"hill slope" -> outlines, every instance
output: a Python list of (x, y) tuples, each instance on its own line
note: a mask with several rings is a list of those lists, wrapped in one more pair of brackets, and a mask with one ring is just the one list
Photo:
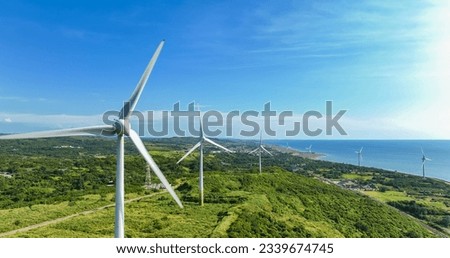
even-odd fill
[[(445, 183), (430, 179), (424, 180), (411, 176), (370, 168), (356, 168), (350, 165), (313, 160), (283, 153), (272, 149), (274, 156), (263, 156), (264, 170), (262, 176), (257, 173), (257, 157), (245, 154), (254, 147), (251, 142), (239, 141), (227, 141), (222, 143), (240, 153), (232, 155), (214, 152), (209, 148), (205, 148), (205, 207), (198, 207), (198, 156), (188, 157), (180, 166), (175, 163), (196, 139), (169, 139), (147, 140), (146, 145), (172, 184), (179, 184), (178, 191), (185, 205), (185, 209), (179, 210), (168, 194), (148, 197), (126, 205), (126, 237), (428, 237), (433, 235), (415, 220), (391, 207), (361, 194), (322, 182), (337, 182), (352, 179), (355, 185), (373, 185), (373, 190), (368, 192), (371, 196), (408, 212), (412, 208), (420, 207), (420, 218), (425, 217), (425, 222), (432, 226), (448, 218), (450, 187)], [(0, 233), (6, 232), (105, 206), (114, 202), (115, 161), (113, 140), (99, 138), (80, 137), (73, 138), (8, 141), (3, 141), (0, 150), (0, 217)], [(109, 207), (90, 214), (71, 218), (62, 222), (14, 235), (26, 237), (113, 237), (114, 207)], [(142, 158), (131, 148), (127, 150), (125, 179), (127, 198), (141, 197), (153, 193), (153, 189), (144, 190), (146, 166)], [(390, 197), (401, 196), (399, 200)], [(152, 183), (158, 182), (153, 176)], [(420, 206), (426, 204), (427, 210)]]
[[(401, 214), (394, 209), (364, 196), (293, 173), (277, 169), (266, 174), (206, 173), (205, 182), (205, 207), (197, 206), (197, 179), (192, 177), (178, 188), (186, 207), (182, 210), (177, 208), (167, 194), (146, 199), (126, 205), (126, 237), (428, 237), (432, 234), (412, 219)], [(108, 209), (77, 218), (53, 225), (14, 235), (18, 237), (111, 237), (114, 218), (114, 209)]]

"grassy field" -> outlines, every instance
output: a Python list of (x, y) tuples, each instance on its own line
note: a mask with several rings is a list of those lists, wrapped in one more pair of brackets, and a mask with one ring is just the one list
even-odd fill
[(342, 178), (347, 179), (357, 180), (357, 179), (365, 181), (374, 179), (372, 175), (368, 175), (354, 174), (347, 173), (342, 175)]
[(407, 200), (409, 201), (414, 199), (406, 194), (405, 192), (391, 191), (379, 192), (381, 191), (360, 191), (364, 194), (384, 202), (393, 201), (402, 201)]
[(362, 191), (360, 192), (376, 199), (384, 202), (395, 201), (411, 201), (416, 200), (418, 204), (419, 203), (437, 208), (446, 210), (446, 211), (450, 212), (450, 207), (449, 207), (443, 202), (447, 199), (443, 198), (436, 198), (426, 197), (419, 199), (409, 196), (405, 192), (391, 191), (382, 192), (378, 191)]
[(86, 195), (80, 198), (76, 201), (71, 202), (67, 201), (56, 204), (51, 204), (47, 205), (43, 204), (39, 204), (26, 207), (0, 210), (0, 216), (1, 220), (0, 227), (0, 233), (9, 231), (32, 225), (58, 218), (70, 215), (75, 213), (93, 209), (113, 203), (113, 194), (108, 195), (103, 197), (99, 195)]

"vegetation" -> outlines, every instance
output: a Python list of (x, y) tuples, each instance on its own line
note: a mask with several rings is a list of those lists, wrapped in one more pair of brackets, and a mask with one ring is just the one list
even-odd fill
[[(449, 206), (450, 187), (445, 182), (375, 169), (308, 159), (272, 150), (274, 157), (262, 157), (265, 167), (262, 175), (258, 174), (257, 157), (250, 155), (237, 155), (215, 152), (206, 147), (205, 166), (205, 207), (198, 207), (198, 160), (195, 156), (189, 157), (179, 166), (175, 163), (195, 140), (190, 138), (171, 138), (145, 141), (150, 152), (173, 185), (178, 185), (177, 191), (186, 207), (182, 210), (177, 207), (168, 194), (153, 194), (155, 190), (143, 188), (146, 181), (146, 163), (128, 144), (125, 179), (127, 198), (149, 196), (126, 205), (126, 237), (429, 237), (437, 235), (419, 223), (418, 219), (446, 234), (450, 225)], [(114, 200), (115, 167), (114, 140), (80, 137), (71, 138), (36, 140), (0, 141), (0, 233), (17, 229), (112, 204)], [(113, 237), (114, 208), (108, 207), (95, 212), (13, 235), (17, 237)], [(227, 141), (222, 143), (238, 151), (247, 151), (254, 147), (253, 142)], [(350, 192), (342, 182), (352, 182)], [(413, 215), (416, 219), (405, 215), (398, 210)], [(370, 186), (370, 190), (363, 192), (364, 186)], [(152, 183), (158, 183), (157, 179), (153, 176)]]
[(323, 164), (321, 169), (310, 171), (301, 171), (324, 181), (331, 182), (352, 190), (357, 191), (376, 199), (411, 215), (419, 219), (425, 223), (441, 232), (440, 236), (450, 236), (450, 229), (448, 221), (450, 220), (450, 187), (449, 183), (438, 179), (426, 178), (400, 173), (387, 171), (379, 169), (363, 167), (359, 167), (343, 164), (334, 164), (330, 165), (326, 162), (318, 161)]

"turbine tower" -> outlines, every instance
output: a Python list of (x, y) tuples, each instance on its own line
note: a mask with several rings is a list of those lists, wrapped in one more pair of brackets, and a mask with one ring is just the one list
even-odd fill
[(261, 158), (263, 150), (264, 151), (270, 155), (273, 156), (262, 144), (262, 133), (260, 133), (260, 142), (258, 147), (250, 152), (248, 153), (251, 154), (255, 152), (258, 152), (259, 160), (259, 172), (261, 175), (262, 171), (262, 163)]
[(358, 151), (355, 151), (356, 155), (357, 153), (358, 161), (358, 166), (362, 165), (361, 164), (362, 156), (363, 147), (360, 147), (362, 148)]
[(79, 136), (117, 136), (117, 153), (116, 176), (115, 218), (115, 238), (124, 238), (124, 136), (128, 136), (132, 141), (140, 153), (176, 202), (182, 208), (184, 207), (173, 189), (147, 150), (139, 135), (131, 128), (129, 119), (137, 104), (151, 72), (162, 49), (164, 44), (164, 39), (157, 48), (146, 68), (130, 98), (124, 105), (120, 112), (118, 117), (113, 124), (109, 124), (69, 129), (37, 132), (0, 136), (0, 139), (23, 139), (46, 138), (56, 137)]
[(305, 148), (310, 154), (312, 151), (312, 145), (310, 145), (310, 146)]
[(427, 157), (426, 156), (423, 150), (423, 148), (421, 148), (422, 154), (422, 164), (423, 178), (425, 178), (425, 162), (427, 161), (431, 161), (431, 159)]
[(224, 150), (227, 152), (232, 153), (232, 151), (217, 143), (211, 140), (204, 135), (202, 124), (202, 117), (200, 116), (200, 138), (199, 142), (192, 147), (177, 163), (178, 164), (188, 156), (195, 150), (200, 147), (200, 154), (199, 179), (200, 201), (200, 205), (203, 206), (204, 202), (204, 193), (203, 174), (203, 156), (204, 152), (203, 149), (206, 142), (211, 144)]

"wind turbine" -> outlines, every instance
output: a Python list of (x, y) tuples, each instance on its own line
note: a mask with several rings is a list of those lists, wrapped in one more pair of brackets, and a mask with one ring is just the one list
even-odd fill
[(360, 147), (362, 148), (358, 151), (355, 151), (356, 155), (357, 153), (358, 161), (358, 166), (362, 165), (361, 164), (362, 155), (363, 147)]
[(103, 125), (48, 131), (37, 132), (0, 136), (0, 139), (23, 139), (46, 138), (56, 137), (79, 136), (117, 136), (117, 153), (116, 176), (115, 223), (115, 238), (124, 238), (124, 136), (128, 136), (132, 141), (140, 153), (168, 191), (180, 207), (184, 207), (171, 186), (151, 156), (146, 149), (144, 144), (138, 134), (131, 128), (129, 120), (130, 116), (134, 110), (159, 55), (164, 44), (164, 39), (157, 48), (146, 68), (130, 98), (124, 105), (113, 125)]
[(259, 172), (261, 175), (262, 171), (262, 164), (261, 160), (262, 152), (264, 151), (270, 155), (273, 156), (262, 144), (262, 135), (260, 132), (260, 142), (258, 147), (250, 152), (248, 153), (251, 154), (255, 152), (258, 152), (259, 160)]
[(431, 159), (427, 157), (426, 156), (423, 150), (423, 148), (421, 148), (422, 154), (423, 155), (422, 158), (422, 166), (423, 174), (423, 178), (425, 178), (425, 162), (427, 161), (431, 161)]
[(203, 206), (204, 202), (204, 193), (203, 174), (203, 149), (206, 142), (207, 142), (226, 151), (227, 152), (231, 153), (232, 151), (217, 143), (211, 140), (204, 135), (202, 124), (202, 120), (201, 122), (202, 117), (200, 116), (200, 138), (199, 142), (192, 147), (177, 163), (178, 164), (188, 156), (195, 150), (200, 147), (200, 155), (199, 178), (200, 200), (200, 205)]
[(312, 151), (312, 145), (310, 145), (310, 146), (305, 148), (310, 154)]

